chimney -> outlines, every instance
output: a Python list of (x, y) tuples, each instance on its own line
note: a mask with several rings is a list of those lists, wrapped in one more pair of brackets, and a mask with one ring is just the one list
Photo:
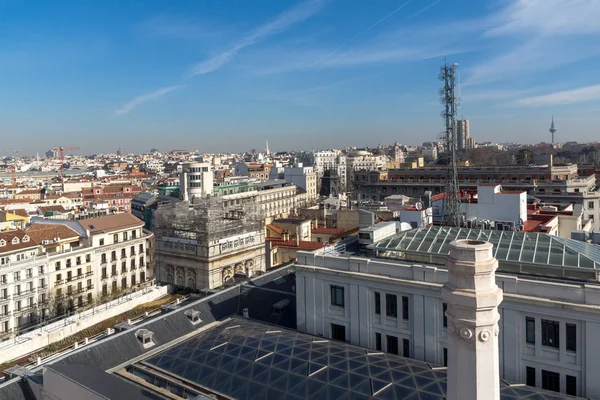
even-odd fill
[(447, 261), (448, 271), (448, 281), (442, 289), (442, 296), (447, 305), (448, 343), (447, 400), (500, 400), (499, 350), (498, 345), (499, 321), (498, 305), (502, 302), (503, 296), (502, 290), (496, 286), (495, 273), (499, 263), (493, 256), (491, 243), (473, 240), (458, 240), (450, 243), (450, 253)]

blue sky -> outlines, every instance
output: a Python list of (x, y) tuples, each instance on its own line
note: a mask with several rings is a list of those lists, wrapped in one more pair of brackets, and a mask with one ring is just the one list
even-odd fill
[(406, 0), (400, 1), (302, 0), (102, 1), (22, 1), (0, 0), (0, 127), (4, 149), (17, 149), (29, 154), (59, 145), (80, 147), (85, 155), (116, 150), (120, 145), (127, 151), (186, 148), (208, 151), (238, 151), (263, 148), (267, 139), (272, 149), (309, 149), (397, 142), (415, 144), (434, 139), (443, 128), (438, 99), (438, 70), (444, 56), (460, 65), (461, 116), (471, 119), (471, 133), (478, 140), (533, 142), (549, 140), (548, 130), (551, 114), (555, 114), (559, 140), (597, 141), (600, 121), (600, 22), (600, 0)]

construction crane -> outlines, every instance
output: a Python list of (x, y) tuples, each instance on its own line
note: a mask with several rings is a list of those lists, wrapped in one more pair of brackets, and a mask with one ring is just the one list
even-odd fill
[(78, 150), (81, 148), (77, 147), (70, 147), (60, 146), (52, 149), (55, 153), (58, 152), (60, 158), (60, 162), (61, 174), (60, 172), (62, 189), (64, 192), (64, 152), (67, 151), (74, 150)]

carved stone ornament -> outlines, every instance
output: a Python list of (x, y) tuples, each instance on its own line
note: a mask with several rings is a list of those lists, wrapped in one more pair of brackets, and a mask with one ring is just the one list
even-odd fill
[(479, 340), (482, 342), (486, 342), (490, 340), (491, 336), (491, 335), (490, 331), (486, 330), (482, 330), (479, 334)]
[(465, 340), (469, 340), (473, 338), (473, 332), (471, 329), (464, 327), (460, 329), (460, 337), (464, 339)]
[(450, 322), (448, 322), (447, 326), (448, 334), (453, 334), (455, 333), (455, 329), (454, 325)]
[(494, 328), (494, 335), (497, 336), (499, 335), (499, 326), (496, 325)]

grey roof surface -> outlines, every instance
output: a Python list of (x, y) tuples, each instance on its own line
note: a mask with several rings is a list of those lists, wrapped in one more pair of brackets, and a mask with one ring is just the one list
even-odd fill
[(74, 365), (50, 365), (47, 368), (86, 388), (107, 399), (114, 399), (141, 400), (152, 399), (159, 400), (164, 398), (155, 394), (142, 387), (128, 382), (114, 375), (106, 373), (97, 367), (88, 363), (82, 365), (78, 364)]
[[(235, 317), (223, 324), (211, 328), (141, 362), (145, 366), (183, 381), (187, 381), (223, 395), (238, 399), (339, 399), (356, 400), (379, 399), (406, 400), (443, 400), (446, 394), (446, 369), (433, 366), (428, 363), (321, 338), (239, 317)], [(522, 385), (510, 385), (501, 381), (501, 400), (532, 399), (544, 400), (568, 398), (561, 394)]]
[[(156, 345), (146, 350), (135, 336), (135, 329), (114, 334), (98, 342), (71, 352), (44, 365), (47, 366), (92, 364), (103, 370), (107, 370), (124, 363), (145, 353), (214, 322), (235, 314), (241, 314), (241, 308), (248, 308), (252, 318), (281, 324), (295, 329), (295, 295), (291, 290), (295, 278), (293, 266), (287, 266), (252, 279), (241, 287), (238, 285), (192, 302), (182, 303), (179, 309), (159, 315), (141, 324), (137, 324), (135, 328), (144, 328), (154, 332), (153, 341)], [(0, 400), (28, 400), (35, 398), (27, 395), (28, 385), (22, 386), (20, 379), (13, 379), (8, 382), (0, 383)], [(273, 304), (284, 299), (291, 299), (294, 307), (280, 317), (273, 317), (270, 308), (264, 304)], [(186, 309), (200, 310), (202, 323), (193, 325), (185, 314)], [(281, 278), (285, 284), (271, 283)], [(280, 290), (269, 290), (268, 287), (278, 287)], [(40, 371), (42, 367), (33, 368), (33, 372)]]

